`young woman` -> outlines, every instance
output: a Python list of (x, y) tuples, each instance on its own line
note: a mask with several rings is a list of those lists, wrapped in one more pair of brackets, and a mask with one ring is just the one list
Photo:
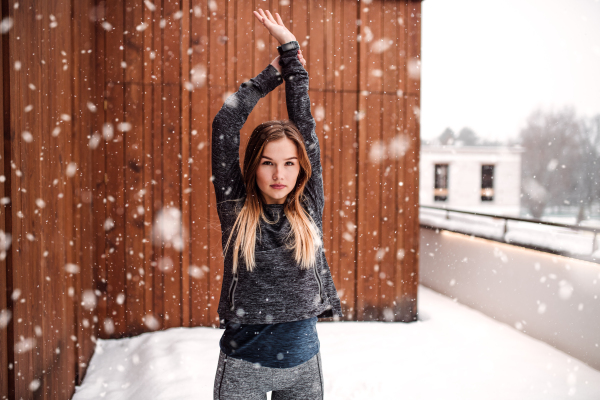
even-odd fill
[[(220, 354), (214, 385), (214, 399), (267, 399), (266, 392), (272, 392), (272, 399), (322, 399), (324, 386), (316, 323), (319, 317), (343, 317), (339, 300), (323, 250), (322, 218), (324, 201), (320, 150), (308, 94), (309, 79), (304, 60), (295, 37), (284, 25), (279, 15), (260, 9), (254, 16), (282, 44), (278, 49), (280, 55), (257, 76), (242, 84), (237, 92), (230, 96), (212, 122), (212, 167), (225, 261), (221, 294), (218, 310), (221, 328), (226, 329), (220, 341)], [(239, 163), (240, 130), (257, 102), (284, 81), (289, 120), (264, 122), (254, 129), (247, 145), (242, 173)]]

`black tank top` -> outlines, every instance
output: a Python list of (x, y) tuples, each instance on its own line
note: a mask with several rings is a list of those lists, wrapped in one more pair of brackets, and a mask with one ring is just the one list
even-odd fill
[(258, 363), (262, 366), (273, 368), (290, 368), (301, 364), (309, 360), (318, 353), (320, 346), (316, 326), (318, 318), (314, 317), (309, 319), (273, 324), (238, 324), (231, 321), (225, 321), (225, 331), (219, 343), (222, 351), (229, 356), (254, 363)]

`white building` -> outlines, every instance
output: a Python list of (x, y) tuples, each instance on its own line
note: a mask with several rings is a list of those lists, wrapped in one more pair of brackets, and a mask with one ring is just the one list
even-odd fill
[(521, 160), (522, 147), (488, 146), (429, 146), (425, 145), (421, 147), (420, 164), (420, 204), (476, 212), (509, 216), (520, 216)]

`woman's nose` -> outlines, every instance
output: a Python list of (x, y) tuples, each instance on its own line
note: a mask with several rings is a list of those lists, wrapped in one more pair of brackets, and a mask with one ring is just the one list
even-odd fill
[(282, 176), (283, 172), (283, 167), (276, 166), (275, 169), (273, 176), (273, 179), (276, 180), (277, 180), (278, 177)]

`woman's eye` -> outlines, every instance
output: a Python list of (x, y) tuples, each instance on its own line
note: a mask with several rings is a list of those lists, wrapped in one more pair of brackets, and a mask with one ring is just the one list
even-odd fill
[[(262, 165), (266, 165), (271, 163), (270, 161), (266, 161), (262, 163)], [(289, 161), (286, 163), (292, 166), (294, 165), (294, 163), (290, 161)]]

